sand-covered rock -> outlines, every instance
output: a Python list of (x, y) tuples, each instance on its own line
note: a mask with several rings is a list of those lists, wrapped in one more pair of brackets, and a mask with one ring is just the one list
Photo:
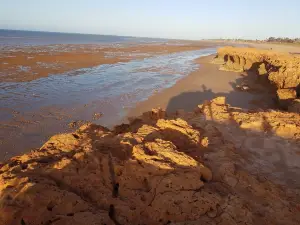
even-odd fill
[[(261, 79), (266, 79), (278, 89), (283, 90), (288, 90), (295, 93), (298, 92), (298, 97), (300, 94), (299, 90), (300, 86), (300, 57), (295, 55), (280, 53), (269, 50), (260, 50), (252, 48), (223, 47), (218, 49), (218, 53), (216, 57), (213, 62), (221, 65), (220, 70), (226, 70), (240, 72), (244, 72), (253, 73), (257, 74)], [(283, 95), (277, 94), (280, 105), (282, 105), (285, 110), (291, 102), (286, 101), (284, 93), (280, 93)], [(283, 96), (283, 99), (280, 97)]]
[(0, 166), (0, 224), (10, 225), (17, 224), (33, 225), (38, 224), (69, 225), (92, 224), (228, 224), (300, 224), (300, 198), (299, 194), (300, 158), (300, 115), (293, 113), (286, 113), (274, 111), (262, 112), (249, 112), (227, 106), (224, 96), (202, 104), (193, 112), (168, 115), (161, 109), (156, 109), (131, 120), (130, 124), (122, 124), (111, 131), (104, 127), (92, 124), (85, 124), (73, 133), (55, 135), (40, 148), (21, 156), (16, 156)]

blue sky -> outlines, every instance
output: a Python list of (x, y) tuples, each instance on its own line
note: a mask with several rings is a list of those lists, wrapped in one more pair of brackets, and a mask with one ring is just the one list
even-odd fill
[(105, 34), (173, 38), (191, 39), (214, 38), (265, 38), (271, 36), (277, 36), (300, 37), (300, 0), (188, 0), (84, 0), (0, 0), (0, 28), (5, 29), (18, 29), (84, 33)]

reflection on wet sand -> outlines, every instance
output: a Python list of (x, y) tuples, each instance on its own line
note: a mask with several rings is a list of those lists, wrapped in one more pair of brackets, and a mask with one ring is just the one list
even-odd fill
[(171, 86), (178, 80), (198, 68), (199, 65), (194, 63), (194, 59), (203, 56), (215, 53), (216, 48), (207, 48), (207, 49), (178, 52), (170, 54), (158, 55), (146, 58), (131, 60), (128, 62), (121, 62), (113, 64), (106, 64), (94, 67), (75, 70), (58, 75), (38, 79), (27, 82), (4, 82), (0, 83), (0, 98), (1, 108), (0, 117), (1, 131), (0, 135), (1, 139), (1, 149), (6, 149), (0, 152), (0, 158), (7, 158), (31, 148), (37, 147), (52, 135), (56, 133), (68, 131), (85, 121), (92, 121), (107, 126), (111, 126), (118, 123), (126, 116), (128, 109), (137, 103), (146, 99), (153, 93)]
[(103, 64), (113, 64), (119, 62), (127, 62), (134, 59), (141, 59), (152, 56), (178, 52), (196, 50), (207, 47), (214, 46), (210, 43), (205, 42), (195, 43), (184, 43), (180, 45), (170, 42), (172, 43), (157, 43), (153, 44), (149, 43), (137, 44), (124, 44), (88, 45), (59, 45), (39, 46), (21, 47), (23, 48), (13, 47), (7, 47), (1, 48), (0, 55), (0, 81), (5, 82), (18, 82), (31, 81), (42, 77), (46, 77), (51, 74), (61, 74), (68, 71), (96, 66)]

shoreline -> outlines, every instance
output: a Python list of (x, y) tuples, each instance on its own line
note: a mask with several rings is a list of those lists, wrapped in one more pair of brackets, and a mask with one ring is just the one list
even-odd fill
[(27, 82), (51, 75), (59, 75), (79, 69), (85, 68), (89, 68), (106, 64), (114, 64), (122, 62), (127, 62), (138, 59), (143, 59), (157, 55), (169, 54), (179, 52), (198, 50), (211, 47), (215, 45), (213, 42), (200, 42), (196, 43), (188, 42), (183, 42), (180, 46), (176, 43), (171, 42), (169, 43), (145, 44), (140, 44), (138, 43), (127, 46), (122, 46), (118, 45), (112, 46), (84, 44), (73, 45), (61, 44), (62, 45), (38, 46), (28, 47), (5, 50), (0, 50), (0, 59), (2, 63), (0, 65), (0, 82)]
[[(160, 90), (173, 84), (176, 79), (190, 72), (183, 72), (195, 70), (193, 60), (203, 54), (209, 54), (205, 51), (213, 51), (206, 48), (194, 51), (176, 52), (176, 54), (168, 54), (160, 55), (141, 60), (131, 60), (130, 62), (113, 64), (105, 66), (101, 66), (79, 71), (76, 74), (67, 76), (53, 76), (26, 83), (21, 82), (8, 84), (3, 83), (3, 97), (1, 100), (0, 126), (1, 130), (0, 135), (0, 145), (5, 151), (0, 152), (0, 158), (8, 158), (26, 152), (31, 149), (40, 147), (41, 144), (57, 133), (71, 132), (84, 123), (89, 122), (100, 124), (111, 128), (126, 116), (127, 109), (133, 106), (150, 95), (156, 90)], [(169, 51), (186, 49), (188, 47), (176, 47), (172, 46)]]
[[(207, 56), (201, 57), (195, 60), (196, 64), (200, 64), (200, 68), (198, 70), (191, 73), (179, 80), (171, 87), (165, 89), (160, 92), (156, 93), (151, 96), (146, 100), (137, 104), (135, 108), (130, 111), (128, 117), (140, 116), (143, 112), (149, 111), (153, 108), (161, 107), (162, 109), (167, 111), (169, 101), (174, 97), (184, 92), (193, 91), (197, 91), (199, 87), (197, 84), (191, 84), (197, 77), (199, 73), (203, 74), (209, 71), (212, 67), (216, 66), (209, 63), (213, 58), (216, 54)], [(183, 109), (185, 108), (180, 108)]]
[[(236, 89), (236, 86), (246, 81), (249, 82), (247, 75), (244, 73), (238, 73), (230, 71), (223, 71), (219, 70), (219, 65), (211, 63), (216, 54), (213, 55), (201, 57), (194, 61), (199, 65), (199, 69), (193, 72), (179, 80), (171, 87), (163, 90), (151, 96), (146, 100), (137, 104), (136, 107), (130, 109), (128, 113), (128, 118), (139, 116), (144, 112), (150, 111), (154, 108), (160, 107), (168, 113), (173, 113), (179, 110), (192, 111), (200, 104), (207, 100), (208, 101), (220, 96), (226, 96), (226, 103), (234, 107), (246, 109), (265, 108), (273, 108), (274, 105), (268, 94), (269, 90), (264, 93), (263, 88), (260, 84), (256, 93), (242, 92)], [(255, 79), (251, 77), (251, 82), (256, 83)], [(260, 101), (264, 101), (264, 103), (260, 105)]]

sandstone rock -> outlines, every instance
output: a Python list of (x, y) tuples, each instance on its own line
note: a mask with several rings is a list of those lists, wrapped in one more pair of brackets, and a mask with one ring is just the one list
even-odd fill
[(290, 104), (288, 107), (288, 111), (291, 112), (300, 113), (300, 99), (294, 99)]
[(297, 95), (296, 91), (293, 89), (278, 89), (277, 92), (278, 97), (280, 100), (284, 100), (295, 99)]
[(217, 215), (217, 209), (213, 209), (211, 210), (207, 213), (208, 217), (213, 218), (215, 218)]
[(277, 96), (280, 107), (284, 109), (288, 109), (289, 106), (296, 97), (297, 95), (296, 91), (293, 89), (278, 89), (277, 92)]
[[(56, 135), (51, 138), (38, 150), (34, 150), (21, 156), (14, 157), (0, 166), (0, 224), (12, 225), (17, 224), (100, 224), (189, 224), (299, 224), (300, 220), (299, 210), (294, 206), (300, 204), (298, 197), (299, 193), (297, 179), (299, 175), (297, 152), (300, 138), (300, 114), (279, 111), (253, 112), (237, 110), (225, 104), (226, 99), (221, 97), (203, 104), (198, 114), (167, 115), (160, 109), (152, 111), (132, 120), (129, 124), (120, 125), (113, 131), (99, 125), (85, 124), (73, 133)], [(265, 134), (264, 130), (269, 130), (271, 134)], [(207, 119), (209, 114), (214, 120)], [(264, 134), (269, 138), (265, 142)], [(285, 189), (289, 188), (287, 197)], [(282, 187), (280, 182), (286, 182)], [(291, 182), (296, 182), (294, 187)]]
[[(260, 50), (252, 48), (224, 47), (218, 49), (218, 54), (213, 62), (218, 62), (223, 61), (223, 64), (220, 68), (220, 70), (226, 70), (240, 72), (244, 71), (258, 75), (259, 77), (263, 77), (276, 87), (277, 89), (290, 90), (295, 90), (300, 87), (300, 57), (288, 54), (278, 53), (272, 51), (264, 50)], [(286, 110), (289, 104), (287, 100), (280, 100), (280, 105)], [(279, 95), (284, 95), (286, 94), (294, 96), (295, 91), (284, 94), (281, 90)], [(248, 90), (248, 87), (244, 87), (240, 86), (239, 89), (243, 89)], [(284, 96), (281, 97), (285, 98)]]
[(226, 98), (222, 96), (220, 97), (214, 98), (211, 102), (211, 103), (219, 105), (225, 105), (226, 103)]
[(203, 167), (201, 170), (201, 175), (203, 176), (200, 178), (206, 182), (211, 181), (213, 176), (211, 170), (206, 167)]
[(152, 120), (161, 119), (165, 118), (166, 114), (166, 112), (160, 108), (154, 108), (156, 109), (152, 109), (152, 111), (147, 112), (143, 114), (144, 117), (152, 119)]

